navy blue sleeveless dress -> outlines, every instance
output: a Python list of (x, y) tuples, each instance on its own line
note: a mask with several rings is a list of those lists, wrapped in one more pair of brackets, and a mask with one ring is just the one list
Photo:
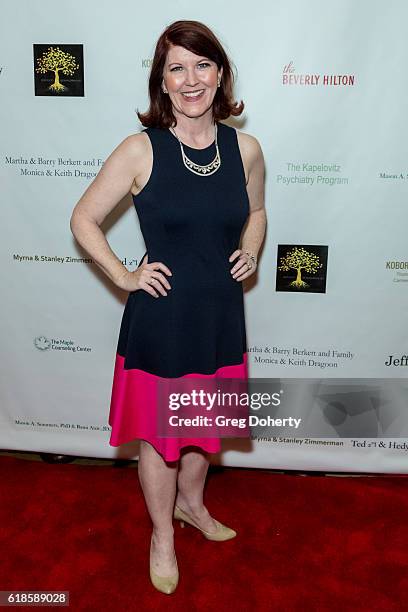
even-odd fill
[[(129, 293), (121, 322), (114, 369), (109, 418), (111, 428), (110, 445), (117, 446), (135, 439), (144, 439), (151, 443), (166, 461), (176, 461), (180, 456), (180, 449), (187, 446), (200, 447), (211, 454), (221, 451), (220, 438), (168, 438), (157, 436), (156, 390), (158, 378), (204, 377), (248, 379), (247, 350), (242, 281), (235, 280), (229, 272), (238, 259), (229, 262), (230, 255), (240, 247), (241, 234), (249, 213), (249, 204), (244, 170), (235, 129), (217, 121), (217, 138), (222, 164), (214, 174), (199, 177), (184, 166), (178, 139), (168, 128), (144, 128), (153, 148), (153, 165), (149, 181), (133, 199), (145, 244), (149, 262), (161, 261), (172, 271), (172, 276), (164, 274), (171, 286), (166, 296), (154, 297), (142, 289)], [(205, 165), (214, 159), (216, 151), (215, 142), (203, 149), (196, 149), (183, 144), (186, 155), (194, 162)]]

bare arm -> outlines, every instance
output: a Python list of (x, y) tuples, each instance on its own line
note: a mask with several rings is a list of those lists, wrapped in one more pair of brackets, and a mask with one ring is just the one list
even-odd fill
[(94, 261), (113, 282), (119, 286), (121, 278), (125, 276), (128, 271), (110, 247), (100, 226), (106, 217), (130, 190), (133, 182), (143, 148), (142, 135), (137, 134), (129, 136), (118, 145), (108, 158), (93, 181), (86, 190), (74, 208), (70, 221), (70, 228), (77, 241), (91, 256)]
[[(253, 136), (246, 135), (245, 141), (245, 155), (249, 162), (249, 173), (247, 189), (250, 205), (250, 214), (244, 231), (242, 236), (241, 249), (233, 253), (230, 258), (230, 262), (239, 255), (242, 255), (235, 265), (231, 270), (234, 278), (239, 281), (244, 279), (251, 275), (256, 269), (258, 253), (264, 239), (267, 221), (265, 206), (265, 164), (262, 150), (257, 140)], [(249, 257), (243, 254), (247, 251), (256, 258), (249, 261), (252, 268), (248, 270), (245, 264)]]

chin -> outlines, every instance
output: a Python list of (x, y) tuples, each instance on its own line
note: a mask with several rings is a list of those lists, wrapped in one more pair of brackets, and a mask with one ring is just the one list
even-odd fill
[(195, 118), (200, 117), (204, 115), (211, 110), (211, 107), (207, 107), (209, 108), (201, 109), (197, 109), (196, 112), (184, 112), (185, 115), (191, 118)]

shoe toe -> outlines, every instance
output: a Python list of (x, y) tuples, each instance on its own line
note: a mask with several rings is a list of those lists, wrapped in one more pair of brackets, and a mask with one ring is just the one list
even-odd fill
[(161, 592), (166, 594), (170, 594), (174, 592), (178, 584), (179, 576), (171, 577), (164, 577), (156, 575), (151, 569), (150, 574), (151, 581), (154, 587)]

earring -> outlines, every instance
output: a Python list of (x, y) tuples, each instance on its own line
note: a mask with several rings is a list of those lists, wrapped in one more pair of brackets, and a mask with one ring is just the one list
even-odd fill
[(218, 79), (217, 84), (218, 87), (220, 87), (220, 79)]

